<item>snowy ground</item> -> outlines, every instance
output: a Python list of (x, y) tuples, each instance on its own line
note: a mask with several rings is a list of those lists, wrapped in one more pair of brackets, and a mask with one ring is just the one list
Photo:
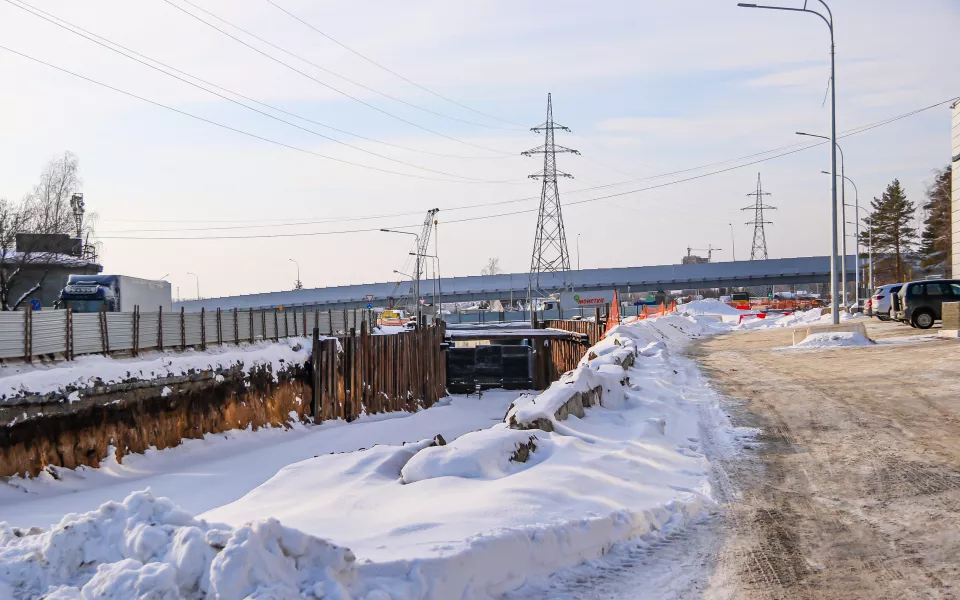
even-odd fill
[[(509, 592), (536, 597), (551, 573), (597, 559), (612, 549), (623, 554), (684, 534), (703, 520), (716, 500), (711, 480), (710, 448), (734, 445), (716, 396), (692, 362), (677, 352), (692, 339), (731, 327), (715, 321), (676, 314), (623, 326), (591, 350), (591, 357), (541, 395), (488, 391), (482, 399), (462, 397), (420, 413), (351, 424), (223, 434), (94, 470), (61, 471), (39, 480), (15, 480), (0, 492), (0, 515), (9, 525), (0, 525), (0, 597), (25, 598), (56, 588), (55, 599), (87, 597), (125, 599), (155, 592), (155, 598), (364, 598), (371, 600), (494, 598)], [(574, 393), (599, 386), (603, 388), (603, 406), (586, 409), (585, 418), (554, 419), (554, 412)], [(553, 432), (508, 429), (503, 420), (508, 405), (517, 398), (511, 420), (549, 419)], [(451, 443), (441, 447), (403, 443), (431, 438), (439, 432)], [(10, 527), (57, 524), (47, 532), (16, 530)], [(530, 450), (525, 462), (517, 458), (521, 446)], [(149, 486), (151, 493), (126, 495)]]

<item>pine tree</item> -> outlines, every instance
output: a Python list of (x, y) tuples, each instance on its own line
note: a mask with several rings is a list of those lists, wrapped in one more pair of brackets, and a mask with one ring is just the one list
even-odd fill
[(871, 224), (873, 229), (873, 245), (875, 261), (875, 277), (881, 280), (903, 282), (909, 268), (906, 260), (912, 253), (918, 238), (917, 229), (913, 226), (916, 210), (914, 203), (908, 200), (900, 184), (896, 178), (886, 189), (881, 198), (874, 198), (871, 203), (872, 207), (871, 215), (864, 219), (868, 230), (861, 232), (862, 241), (866, 243)]
[(922, 207), (927, 216), (924, 221), (924, 229), (921, 235), (920, 253), (922, 266), (936, 273), (943, 273), (945, 277), (951, 277), (951, 207), (951, 166), (947, 165), (944, 169), (937, 170), (933, 183), (927, 188), (926, 193), (927, 202)]

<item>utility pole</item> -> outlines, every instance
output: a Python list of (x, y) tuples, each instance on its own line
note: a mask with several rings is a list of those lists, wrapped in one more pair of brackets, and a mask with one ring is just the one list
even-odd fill
[(763, 204), (763, 197), (772, 195), (762, 190), (760, 174), (758, 173), (756, 192), (748, 193), (747, 196), (755, 196), (755, 201), (754, 205), (742, 208), (745, 211), (750, 210), (754, 211), (754, 220), (744, 223), (754, 225), (754, 232), (750, 260), (764, 259), (768, 259), (768, 253), (764, 225), (773, 223), (764, 220), (763, 210), (775, 210), (776, 207)]
[(541, 273), (560, 273), (562, 289), (569, 289), (568, 272), (570, 268), (570, 261), (563, 221), (557, 179), (559, 177), (572, 178), (572, 175), (557, 170), (556, 161), (556, 153), (566, 153), (581, 154), (576, 150), (554, 144), (554, 130), (570, 132), (569, 128), (553, 122), (552, 96), (548, 93), (546, 122), (530, 130), (544, 135), (544, 144), (521, 154), (525, 156), (544, 154), (543, 170), (528, 177), (542, 180), (541, 198), (530, 270), (530, 285), (531, 293), (542, 292)]

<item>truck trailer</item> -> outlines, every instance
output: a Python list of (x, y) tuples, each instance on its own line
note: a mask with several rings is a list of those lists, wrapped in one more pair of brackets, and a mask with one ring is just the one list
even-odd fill
[(141, 312), (158, 312), (161, 308), (166, 312), (170, 311), (172, 306), (171, 286), (169, 282), (144, 279), (121, 275), (75, 275), (69, 275), (68, 280), (57, 301), (57, 307), (71, 310), (77, 313), (104, 312), (133, 312), (138, 305)]

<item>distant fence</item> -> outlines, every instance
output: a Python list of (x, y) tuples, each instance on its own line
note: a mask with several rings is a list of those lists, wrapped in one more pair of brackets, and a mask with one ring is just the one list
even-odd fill
[(446, 354), (443, 350), (444, 328), (442, 324), (390, 335), (370, 335), (367, 324), (363, 322), (358, 334), (336, 339), (321, 339), (319, 335), (314, 337), (312, 359), (314, 396), (312, 405), (315, 422), (339, 418), (350, 421), (365, 413), (375, 413), (428, 408), (446, 394)]
[(137, 355), (140, 351), (151, 350), (198, 348), (205, 349), (207, 345), (233, 344), (311, 335), (315, 327), (321, 334), (330, 336), (347, 333), (375, 320), (374, 313), (366, 310), (299, 311), (295, 310), (218, 310), (187, 313), (182, 310), (174, 312), (127, 312), (74, 313), (66, 310), (0, 312), (0, 359), (18, 358), (30, 361), (35, 357), (57, 355), (70, 361), (76, 355), (119, 353)]

